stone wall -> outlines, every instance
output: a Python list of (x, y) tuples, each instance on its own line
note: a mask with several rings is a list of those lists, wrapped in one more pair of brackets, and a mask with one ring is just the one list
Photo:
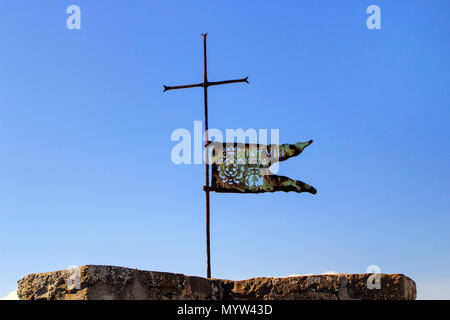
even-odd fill
[(342, 274), (295, 276), (280, 278), (256, 278), (238, 281), (215, 279), (208, 279), (180, 274), (149, 271), (110, 266), (87, 265), (79, 268), (77, 273), (67, 270), (29, 275), (18, 281), (18, 295), (21, 300), (53, 299), (58, 300), (175, 300), (183, 299), (188, 300), (196, 299), (205, 300), (232, 300), (261, 299), (267, 300), (282, 299), (322, 299), (326, 300), (377, 299), (413, 300), (416, 298), (416, 286), (414, 281), (401, 274), (380, 274), (381, 289), (369, 289), (366, 284), (370, 274)]

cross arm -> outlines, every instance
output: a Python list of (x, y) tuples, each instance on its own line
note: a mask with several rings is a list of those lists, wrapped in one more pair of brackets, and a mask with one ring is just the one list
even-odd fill
[[(206, 87), (218, 85), (228, 84), (235, 83), (244, 82), (248, 84), (248, 77), (245, 77), (245, 78), (233, 80), (229, 80), (212, 82), (208, 82), (206, 83)], [(198, 83), (196, 84), (185, 85), (175, 86), (169, 86), (163, 85), (164, 89), (164, 92), (171, 90), (180, 89), (192, 88), (197, 87), (205, 87), (205, 83)]]
[(204, 87), (204, 85), (203, 83), (199, 83), (197, 84), (186, 85), (174, 86), (169, 86), (163, 85), (164, 89), (164, 93), (165, 92), (169, 90), (182, 89), (189, 88), (200, 87)]
[(208, 82), (208, 86), (220, 85), (234, 83), (244, 82), (248, 84), (248, 77), (245, 77), (245, 78), (234, 80), (219, 81), (213, 82)]

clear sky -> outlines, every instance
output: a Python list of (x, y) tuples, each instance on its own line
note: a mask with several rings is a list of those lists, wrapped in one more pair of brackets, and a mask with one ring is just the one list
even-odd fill
[[(198, 88), (162, 94), (162, 85), (202, 82), (202, 33), (208, 32), (209, 78), (213, 81), (249, 76), (250, 85), (240, 84), (210, 88), (210, 127), (219, 128), (279, 128), (281, 143), (315, 140), (300, 156), (280, 164), (280, 173), (316, 186), (318, 194), (280, 193), (257, 195), (211, 194), (212, 277), (240, 279), (258, 276), (282, 276), (333, 271), (344, 273), (364, 273), (369, 265), (378, 265), (383, 273), (405, 273), (417, 282), (419, 298), (450, 298), (449, 108), (450, 104), (450, 4), (449, 0), (241, 1), (211, 1), (1, 0), (0, 5), (0, 245), (0, 298), (16, 288), (16, 281), (29, 273), (66, 269), (69, 265), (104, 264), (205, 276), (204, 165), (174, 165), (170, 160), (172, 131), (180, 127), (193, 131), (193, 120), (203, 120), (203, 91)], [(73, 4), (81, 6), (81, 30), (66, 29), (67, 7)], [(368, 30), (366, 8), (373, 3), (381, 8), (381, 30)]]

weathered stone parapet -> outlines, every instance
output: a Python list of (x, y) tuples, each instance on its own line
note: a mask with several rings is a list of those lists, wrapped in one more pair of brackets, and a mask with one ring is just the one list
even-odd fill
[(204, 278), (171, 273), (148, 271), (110, 266), (87, 265), (79, 268), (77, 272), (67, 270), (29, 275), (18, 281), (18, 295), (21, 300), (126, 300), (245, 300), (249, 299), (268, 300), (312, 300), (344, 300), (357, 299), (361, 300), (376, 299), (414, 300), (416, 296), (416, 286), (414, 281), (401, 274), (380, 274), (381, 285), (380, 289), (369, 289), (366, 283), (371, 274), (340, 274), (295, 276), (280, 278), (259, 278), (237, 281)]

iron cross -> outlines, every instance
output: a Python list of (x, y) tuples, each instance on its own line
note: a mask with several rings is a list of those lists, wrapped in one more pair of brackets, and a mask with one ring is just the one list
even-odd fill
[[(208, 133), (208, 87), (218, 85), (228, 84), (235, 83), (244, 82), (248, 84), (248, 77), (243, 78), (241, 79), (212, 82), (209, 82), (207, 76), (207, 58), (206, 43), (207, 33), (203, 34), (202, 33), (204, 50), (203, 49), (204, 61), (204, 78), (202, 83), (192, 84), (188, 85), (172, 86), (164, 86), (164, 92), (171, 90), (180, 89), (192, 88), (197, 87), (204, 87), (204, 114), (205, 120), (204, 124), (205, 136), (205, 148), (207, 145), (209, 140)], [(210, 193), (209, 164), (206, 160), (205, 173), (205, 181), (206, 185), (202, 188), (205, 192), (206, 196), (206, 238), (207, 260), (207, 278), (211, 278), (211, 270), (210, 247)]]

